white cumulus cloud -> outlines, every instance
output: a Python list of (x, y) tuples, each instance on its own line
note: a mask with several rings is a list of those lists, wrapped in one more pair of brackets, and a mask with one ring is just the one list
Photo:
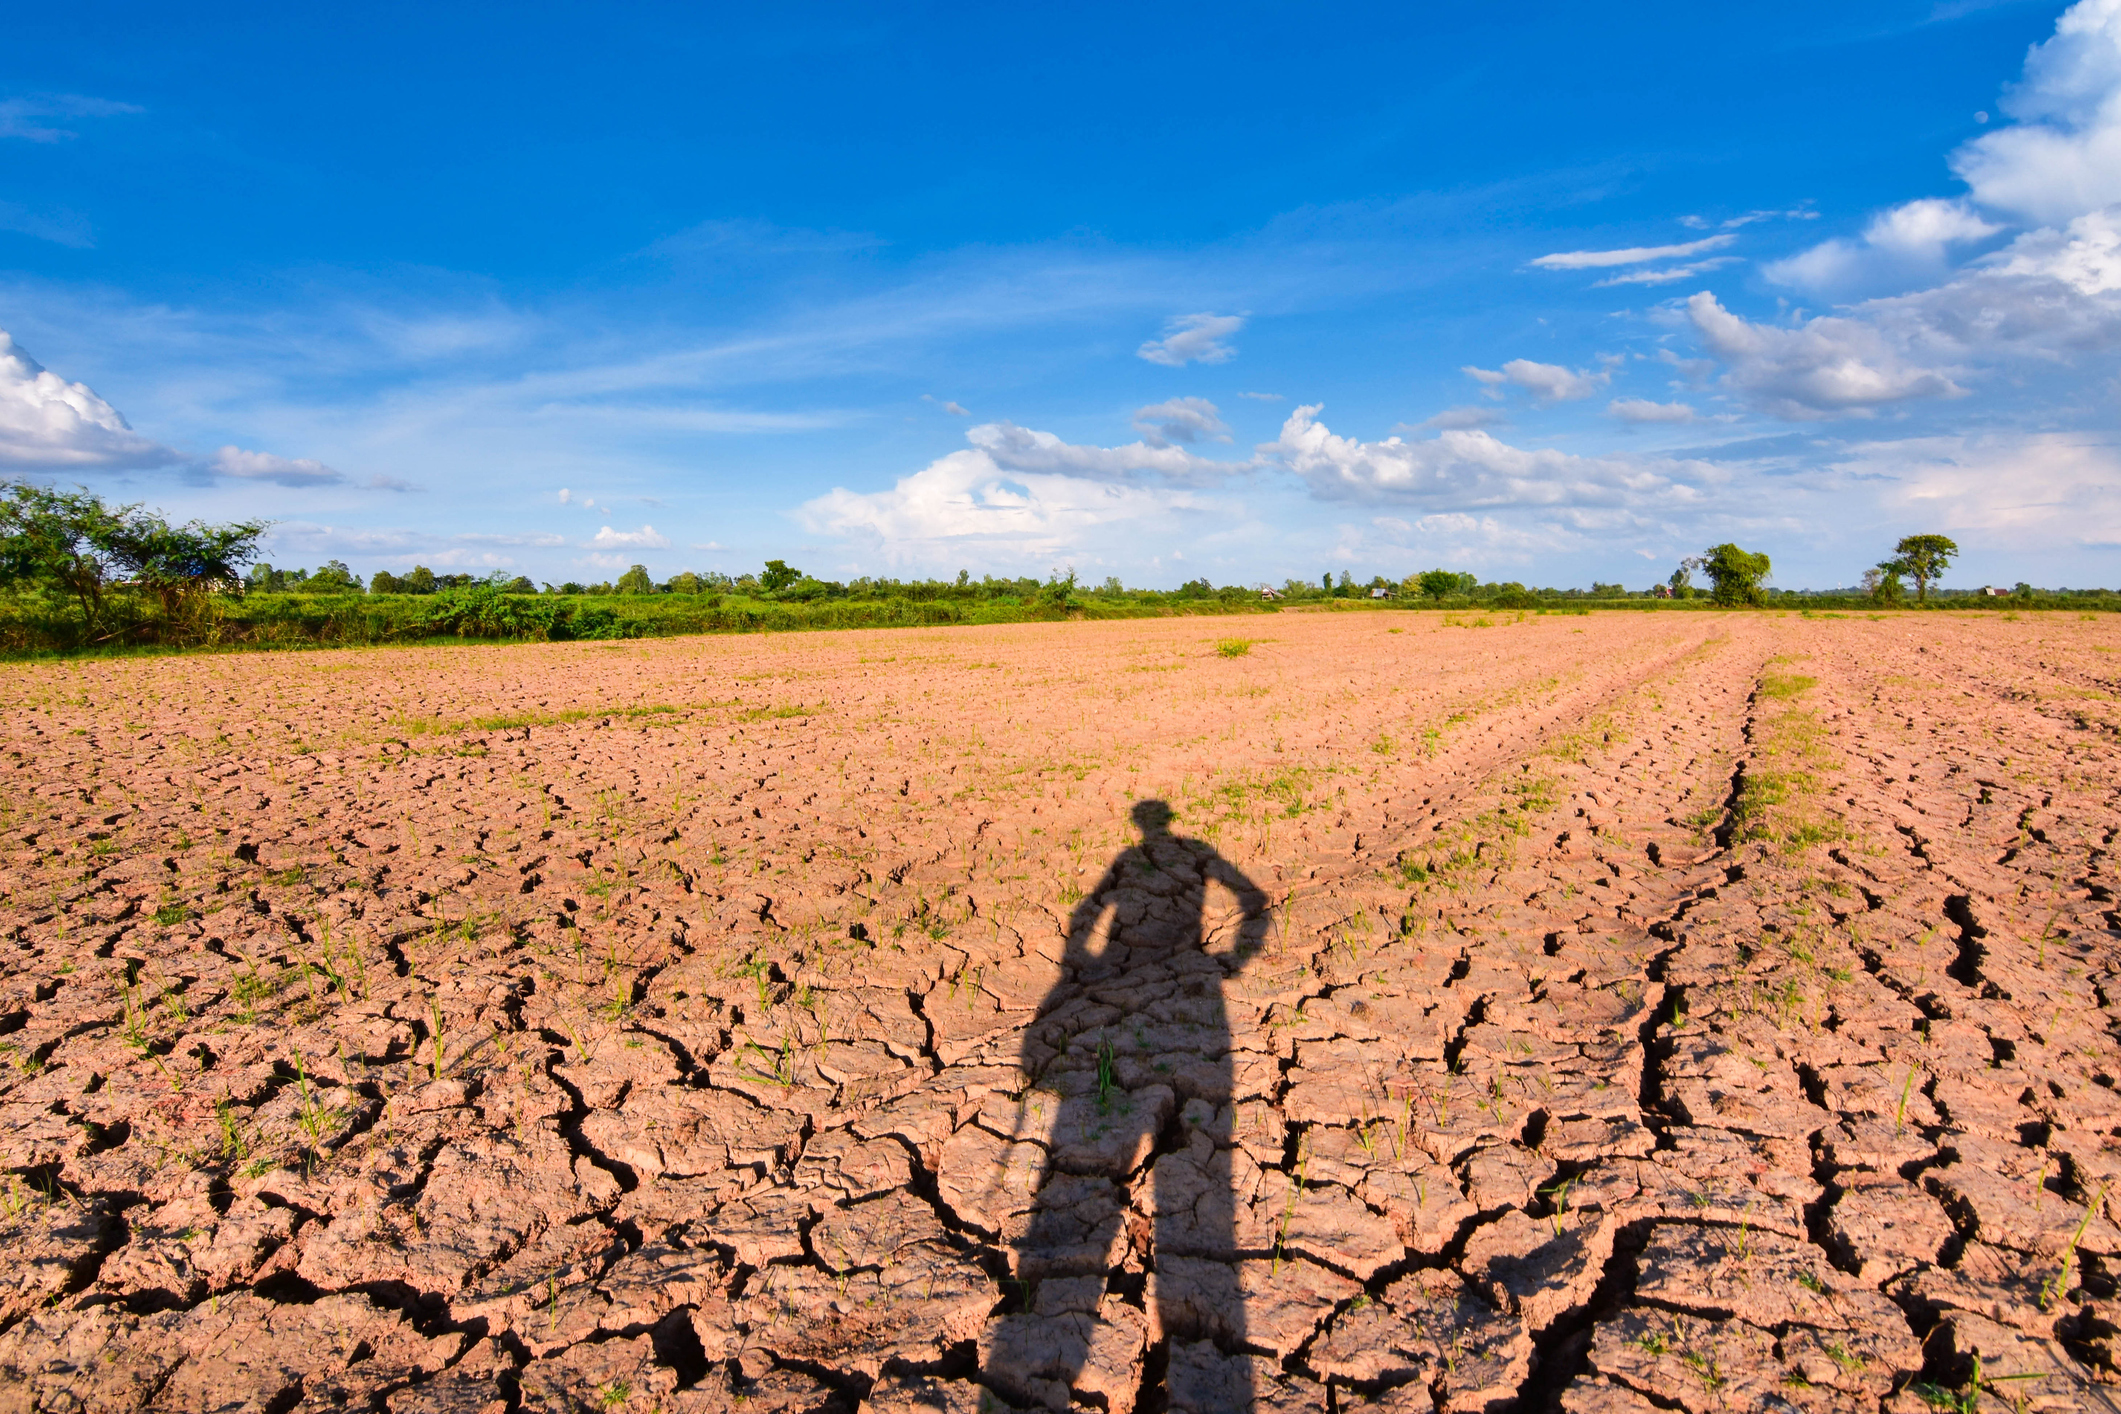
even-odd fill
[(589, 544), (597, 549), (628, 548), (668, 548), (671, 543), (668, 538), (657, 532), (651, 525), (643, 524), (637, 531), (620, 531), (608, 525), (601, 527)]
[(1839, 415), (1866, 415), (1885, 405), (1912, 399), (1956, 396), (1964, 392), (1944, 371), (1911, 364), (1870, 321), (1822, 316), (1791, 328), (1754, 323), (1728, 311), (1708, 292), (1699, 292), (1686, 302), (1686, 312), (1705, 347), (1727, 365), (1723, 381), (1760, 408), (1782, 417), (1803, 420)]
[(1982, 206), (2052, 226), (2121, 200), (2121, 0), (2081, 0), (2059, 18), (2054, 36), (2029, 50), (2023, 80), (2006, 93), (2001, 107), (2020, 122), (1972, 139), (1953, 154), (1951, 164)]
[(1442, 508), (1629, 505), (1647, 502), (1690, 503), (1700, 498), (1699, 484), (1720, 475), (1706, 463), (1583, 457), (1554, 450), (1517, 448), (1479, 430), (1448, 430), (1429, 440), (1407, 442), (1396, 436), (1374, 443), (1338, 436), (1317, 420), (1319, 404), (1296, 408), (1286, 422), (1277, 441), (1260, 447), (1260, 459), (1284, 465), (1322, 499), (1428, 502)]
[(1595, 374), (1524, 359), (1515, 359), (1506, 363), (1497, 371), (1467, 365), (1462, 370), (1491, 390), (1497, 390), (1506, 382), (1525, 388), (1540, 402), (1550, 402), (1575, 400), (1591, 396), (1607, 385), (1611, 375), (1609, 370)]
[(1984, 544), (2034, 551), (2070, 546), (2088, 549), (2121, 549), (2121, 450), (2110, 435), (2053, 433), (2029, 434), (2000, 433), (1975, 437), (1945, 436), (1861, 444), (1834, 466), (1838, 472), (1882, 483), (1880, 503), (1908, 521)]
[(1646, 399), (1630, 398), (1610, 401), (1607, 410), (1609, 414), (1630, 424), (1687, 423), (1696, 421), (1697, 413), (1693, 407), (1683, 402), (1661, 403)]
[(1224, 341), (1239, 332), (1245, 322), (1243, 316), (1197, 313), (1179, 316), (1166, 322), (1164, 338), (1145, 342), (1137, 351), (1137, 356), (1147, 361), (1165, 366), (1180, 367), (1189, 362), (1222, 363), (1234, 357), (1236, 350)]
[(1232, 440), (1229, 429), (1220, 419), (1218, 406), (1205, 398), (1183, 397), (1136, 409), (1131, 423), (1147, 445), (1153, 448), (1164, 448), (1176, 443), (1193, 443), (1204, 439), (1225, 442)]
[(1905, 345), (1935, 350), (1936, 356), (1992, 363), (2013, 357), (2029, 358), (2050, 366), (2121, 345), (2121, 205), (2073, 219), (2064, 229), (2041, 228), (2028, 232), (1939, 286), (1855, 305), (1849, 313), (1880, 328)]
[[(1079, 553), (1100, 541), (1165, 532), (1168, 541), (1178, 523), (1207, 506), (1194, 491), (1158, 485), (1135, 485), (1067, 470), (1027, 471), (1000, 463), (989, 446), (977, 445), (941, 458), (883, 491), (863, 494), (841, 488), (802, 504), (797, 517), (808, 530), (871, 545), (894, 563), (935, 564), (944, 559), (1010, 566)], [(1069, 467), (1071, 458), (1058, 447), (1048, 447), (1045, 460), (1055, 467)], [(1069, 451), (1096, 453), (1105, 449), (1077, 448)]]
[(1788, 259), (1765, 265), (1763, 273), (1777, 283), (1832, 294), (1880, 284), (1905, 284), (1911, 281), (1936, 281), (1950, 268), (1955, 247), (1983, 240), (2004, 229), (1982, 217), (1965, 201), (1927, 198), (1892, 207), (1874, 217), (1857, 240), (1831, 239)]
[(0, 329), (0, 466), (55, 471), (100, 468), (138, 468), (167, 465), (180, 460), (177, 453), (135, 433), (119, 411), (81, 382), (68, 382), (44, 368)]
[[(2083, 0), (2062, 14), (2052, 37), (2029, 52), (2022, 81), (2008, 92), (2004, 108), (2020, 122), (1974, 139), (1952, 155), (1953, 167), (1971, 188), (1967, 198), (1926, 198), (1881, 211), (1857, 238), (1829, 241), (1765, 269), (1771, 279), (1833, 297), (1871, 294), (1836, 317), (1784, 330), (1751, 326), (1722, 313), (1705, 293), (1688, 307), (1708, 346), (1733, 364), (1726, 381), (1745, 389), (1755, 406), (1794, 417), (1861, 410), (1904, 398), (1949, 395), (2002, 361), (2027, 359), (2054, 369), (2121, 345), (2121, 0)], [(2027, 225), (2004, 247), (1961, 264), (1974, 244), (2004, 233), (2009, 224)]]
[(1215, 461), (1165, 441), (1153, 444), (1145, 441), (1112, 448), (1067, 443), (1051, 433), (1024, 428), (1004, 421), (976, 426), (968, 430), (965, 437), (999, 469), (1108, 481), (1133, 481), (1148, 476), (1179, 484), (1201, 484), (1221, 480), (1240, 465)]

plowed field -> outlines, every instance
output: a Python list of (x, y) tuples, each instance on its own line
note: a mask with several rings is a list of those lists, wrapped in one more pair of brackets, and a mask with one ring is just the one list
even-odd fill
[(619, 643), (167, 659), (5, 668), (0, 835), (0, 1409), (1034, 1410), (1919, 1409), (1927, 1397), (2035, 1408), (2116, 1407), (2121, 1266), (2121, 925), (2113, 893), (2121, 634), (2112, 618), (1699, 614), (1491, 617), (1385, 612)]

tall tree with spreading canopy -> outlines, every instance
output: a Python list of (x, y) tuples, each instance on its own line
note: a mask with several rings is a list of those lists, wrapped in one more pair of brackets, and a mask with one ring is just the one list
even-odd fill
[(1895, 546), (1896, 565), (1917, 583), (1917, 602), (1926, 602), (1927, 588), (1931, 581), (1939, 578), (1959, 551), (1959, 547), (1949, 537), (1933, 534), (1921, 534), (1904, 537)]
[(175, 622), (188, 599), (217, 590), (241, 593), (243, 568), (255, 559), (257, 544), (268, 522), (238, 522), (219, 526), (196, 522), (177, 527), (136, 505), (112, 507), (84, 488), (65, 492), (28, 482), (0, 482), (0, 587), (43, 586), (73, 598), (82, 612), (84, 637), (93, 637), (104, 620), (106, 587), (123, 576), (158, 596), (166, 619)]
[(68, 493), (26, 482), (0, 483), (0, 587), (41, 586), (55, 588), (74, 599), (82, 612), (84, 636), (94, 632), (102, 616), (103, 590), (113, 568), (110, 546), (126, 507), (115, 513), (86, 489)]
[(1456, 573), (1439, 569), (1421, 573), (1416, 579), (1416, 584), (1425, 596), (1439, 600), (1447, 595), (1460, 591), (1460, 576)]
[(239, 522), (213, 526), (198, 521), (175, 527), (156, 515), (128, 508), (110, 542), (113, 560), (143, 587), (158, 595), (165, 617), (174, 623), (189, 603), (215, 591), (242, 593), (244, 567), (255, 558), (258, 541), (268, 527), (268, 522)]
[(1710, 548), (1701, 556), (1700, 565), (1712, 582), (1711, 598), (1717, 604), (1727, 606), (1756, 605), (1764, 601), (1763, 583), (1771, 574), (1771, 561), (1765, 553), (1747, 552), (1734, 543), (1727, 542)]

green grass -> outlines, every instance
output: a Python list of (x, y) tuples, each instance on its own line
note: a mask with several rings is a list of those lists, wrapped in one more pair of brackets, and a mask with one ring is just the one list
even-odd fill
[[(1270, 613), (1278, 607), (1251, 599), (1105, 599), (1092, 594), (1062, 606), (1011, 596), (977, 599), (850, 598), (803, 603), (728, 596), (675, 594), (502, 596), (516, 626), (467, 631), (435, 626), (436, 595), (333, 595), (260, 593), (209, 600), (207, 621), (176, 640), (157, 622), (152, 605), (123, 594), (110, 595), (110, 620), (96, 644), (83, 648), (78, 610), (34, 595), (0, 595), (0, 658), (156, 656), (173, 652), (217, 652), (398, 645), (419, 646), (532, 639), (617, 640), (664, 636), (903, 627), (940, 627), (1082, 619), (1113, 619)], [(542, 625), (546, 617), (562, 624), (556, 631)]]
[(1252, 639), (1231, 637), (1218, 640), (1215, 648), (1219, 655), (1228, 658), (1235, 658), (1247, 655), (1256, 642)]

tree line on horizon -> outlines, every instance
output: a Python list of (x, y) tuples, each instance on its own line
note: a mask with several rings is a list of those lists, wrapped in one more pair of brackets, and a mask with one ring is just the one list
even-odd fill
[[(0, 480), (0, 649), (92, 647), (99, 644), (219, 642), (244, 599), (235, 637), (256, 636), (277, 619), (323, 637), (351, 632), (352, 615), (330, 606), (351, 600), (374, 606), (359, 612), (368, 642), (380, 635), (564, 638), (769, 627), (999, 621), (1003, 618), (1172, 612), (1235, 612), (1281, 604), (1380, 599), (1438, 606), (1528, 610), (1560, 602), (1703, 598), (1721, 607), (1852, 598), (1851, 591), (1777, 591), (1769, 587), (1769, 556), (1726, 542), (1684, 560), (1665, 583), (1640, 592), (1597, 581), (1589, 588), (1540, 588), (1439, 568), (1396, 579), (1329, 571), (1316, 581), (1217, 586), (1202, 576), (1171, 590), (1129, 589), (1116, 576), (1088, 586), (1069, 568), (1044, 578), (959, 574), (953, 579), (823, 579), (774, 558), (755, 573), (681, 572), (659, 582), (639, 563), (611, 582), (535, 583), (522, 575), (377, 571), (365, 582), (339, 559), (312, 570), (276, 568), (258, 555), (269, 521), (176, 524), (138, 504), (112, 506), (84, 488), (66, 492), (19, 480)], [(1942, 534), (1904, 536), (1852, 596), (1883, 607), (1906, 602), (1911, 580), (1915, 605), (1926, 605), (1960, 548)], [(2039, 591), (2021, 582), (2008, 597), (2025, 605), (2067, 595), (2078, 605), (2115, 599), (2108, 591)], [(834, 606), (892, 605), (907, 609), (833, 613)]]

